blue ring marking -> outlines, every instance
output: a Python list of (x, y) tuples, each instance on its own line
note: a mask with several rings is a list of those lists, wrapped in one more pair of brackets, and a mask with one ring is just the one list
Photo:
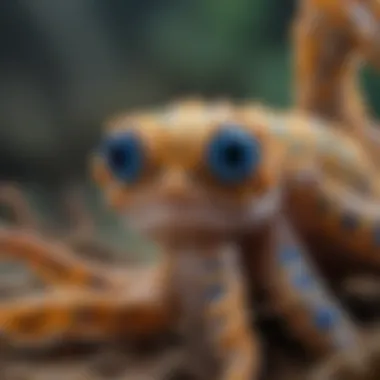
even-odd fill
[(322, 306), (315, 311), (314, 318), (313, 318), (315, 326), (320, 330), (326, 332), (332, 329), (340, 320), (338, 311), (327, 306)]
[(299, 260), (300, 254), (297, 248), (293, 246), (289, 245), (288, 246), (284, 246), (280, 251), (280, 255), (279, 256), (281, 263), (286, 264), (290, 264), (295, 262)]
[(293, 278), (293, 283), (297, 289), (302, 290), (310, 290), (314, 288), (315, 282), (315, 281), (312, 275), (307, 271), (302, 270), (302, 272), (301, 273), (297, 273)]

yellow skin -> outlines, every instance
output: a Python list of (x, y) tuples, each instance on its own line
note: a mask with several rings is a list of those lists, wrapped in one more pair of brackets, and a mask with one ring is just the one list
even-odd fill
[[(260, 347), (248, 309), (258, 292), (264, 294), (294, 336), (317, 358), (332, 352), (355, 348), (361, 343), (360, 332), (326, 289), (307, 257), (307, 251), (317, 247), (317, 242), (326, 243), (319, 253), (339, 253), (338, 260), (380, 270), (380, 245), (376, 238), (376, 221), (380, 219), (380, 212), (367, 198), (380, 199), (380, 184), (375, 175), (375, 168), (360, 147), (337, 130), (310, 118), (295, 114), (278, 114), (259, 107), (221, 103), (188, 102), (174, 103), (163, 110), (138, 112), (122, 116), (108, 123), (104, 144), (120, 142), (130, 133), (139, 141), (143, 159), (137, 178), (126, 180), (111, 164), (123, 161), (119, 154), (99, 152), (93, 159), (93, 175), (111, 205), (126, 218), (132, 226), (159, 244), (163, 252), (160, 264), (130, 277), (112, 279), (108, 271), (95, 269), (81, 262), (69, 276), (50, 271), (51, 266), (32, 258), (35, 254), (42, 258), (50, 257), (46, 246), (43, 254), (27, 250), (27, 246), (15, 248), (16, 234), (6, 233), (0, 237), (0, 248), (36, 264), (47, 280), (64, 285), (71, 283), (79, 287), (72, 290), (58, 288), (45, 295), (0, 304), (0, 323), (2, 335), (14, 344), (35, 344), (63, 339), (102, 339), (114, 336), (139, 337), (170, 329), (186, 315), (201, 319), (207, 333), (197, 335), (197, 331), (188, 331), (189, 337), (205, 338), (207, 345), (222, 365), (218, 379), (256, 379), (261, 368)], [(231, 125), (258, 149), (257, 164), (236, 182), (223, 181), (212, 171), (206, 154), (218, 134)], [(103, 279), (103, 290), (93, 286), (94, 282), (87, 280), (94, 274)], [(192, 297), (199, 301), (195, 311), (184, 301)], [(65, 259), (62, 252), (55, 260), (68, 263), (67, 269), (76, 263)], [(299, 238), (311, 242), (304, 247)], [(192, 269), (197, 275), (186, 275)]]
[(345, 129), (369, 148), (373, 158), (380, 164), (379, 148), (380, 144), (380, 134), (373, 124), (369, 116), (361, 94), (358, 74), (362, 61), (376, 68), (380, 68), (380, 1), (376, 0), (301, 0), (293, 24), (293, 41), (295, 61), (294, 71), (295, 81), (296, 106), (301, 109), (327, 119), (335, 121), (340, 123), (339, 127)]

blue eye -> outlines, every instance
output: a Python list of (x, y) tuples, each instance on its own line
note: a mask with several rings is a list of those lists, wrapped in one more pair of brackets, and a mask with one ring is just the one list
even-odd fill
[(118, 179), (129, 184), (131, 184), (138, 180), (144, 168), (144, 151), (140, 139), (133, 132), (127, 132), (125, 133), (109, 137), (105, 142), (102, 148), (102, 152), (111, 171)]
[(206, 162), (210, 171), (218, 180), (227, 184), (236, 184), (244, 181), (248, 179), (256, 169), (260, 162), (261, 156), (261, 150), (258, 141), (251, 135), (238, 127), (234, 125), (230, 125), (220, 131), (214, 136), (209, 145), (206, 154)]

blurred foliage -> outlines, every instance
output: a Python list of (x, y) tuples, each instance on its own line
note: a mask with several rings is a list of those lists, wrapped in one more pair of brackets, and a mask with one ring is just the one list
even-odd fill
[[(0, 162), (1, 178), (35, 182), (49, 188), (54, 194), (66, 181), (85, 180), (87, 157), (98, 140), (103, 120), (113, 113), (140, 105), (164, 102), (174, 97), (193, 94), (242, 98), (254, 98), (274, 106), (287, 106), (291, 104), (291, 52), (289, 44), (290, 25), (295, 4), (294, 0), (98, 0), (16, 0), (0, 2), (0, 124)], [(380, 96), (376, 89), (380, 82), (379, 76), (367, 71), (364, 79), (371, 104), (380, 108)]]

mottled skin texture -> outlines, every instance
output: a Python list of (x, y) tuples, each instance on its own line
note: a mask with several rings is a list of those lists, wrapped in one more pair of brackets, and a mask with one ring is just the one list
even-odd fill
[(345, 130), (356, 138), (369, 149), (373, 158), (380, 164), (379, 148), (380, 144), (380, 134), (374, 125), (363, 98), (359, 83), (359, 70), (363, 62), (379, 70), (380, 66), (380, 3), (376, 0), (300, 0), (294, 21), (293, 30), (293, 42), (295, 62), (294, 66), (296, 105), (301, 109), (332, 121), (338, 122), (337, 126)]
[[(203, 340), (219, 364), (219, 374), (212, 377), (227, 379), (257, 379), (261, 363), (259, 339), (252, 324), (256, 296), (261, 295), (270, 303), (291, 334), (312, 354), (320, 358), (332, 352), (357, 348), (361, 340), (361, 333), (326, 288), (308, 259), (309, 250), (316, 257), (328, 257), (334, 262), (353, 263), (344, 267), (356, 270), (380, 270), (380, 243), (377, 229), (380, 211), (369, 199), (380, 197), (380, 182), (376, 179), (374, 166), (360, 146), (337, 130), (304, 115), (275, 113), (261, 107), (192, 101), (185, 101), (156, 111), (146, 110), (121, 116), (108, 123), (102, 148), (92, 161), (93, 174), (110, 205), (126, 217), (133, 227), (158, 243), (162, 250), (161, 262), (151, 268), (114, 277), (105, 269), (97, 269), (61, 253), (51, 259), (57, 248), (49, 248), (25, 235), (24, 246), (17, 246), (17, 234), (4, 233), (0, 238), (1, 249), (32, 263), (48, 281), (59, 285), (49, 293), (22, 300), (17, 299), (0, 305), (1, 333), (14, 344), (33, 344), (60, 340), (144, 336), (172, 328), (187, 314), (200, 320), (204, 331), (187, 331), (189, 341)], [(257, 149), (254, 164), (246, 173), (233, 181), (220, 178), (212, 169), (209, 153), (219, 134), (225, 137), (237, 134)], [(132, 165), (134, 176), (123, 176), (124, 166)], [(115, 143), (129, 157), (126, 161), (115, 148)], [(181, 276), (190, 267), (197, 276)], [(197, 300), (197, 308), (185, 301), (192, 297)], [(65, 271), (53, 271), (57, 264), (66, 267)], [(200, 367), (199, 377), (210, 378)], [(131, 136), (138, 147), (129, 145)], [(200, 351), (196, 350), (192, 354), (195, 358)]]

